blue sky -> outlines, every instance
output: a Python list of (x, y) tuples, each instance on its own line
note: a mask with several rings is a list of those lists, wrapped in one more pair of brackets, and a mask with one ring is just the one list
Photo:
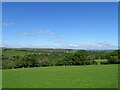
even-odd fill
[(114, 2), (114, 3), (107, 2), (99, 3), (96, 2), (86, 3), (81, 2), (77, 3), (51, 3), (46, 3), (38, 2), (40, 3), (28, 2), (19, 3), (21, 2), (17, 3), (3, 3), (2, 10), (2, 16), (3, 22), (2, 20), (3, 30), (3, 34), (2, 32), (3, 38), (3, 46), (6, 47), (18, 47), (16, 48), (22, 47), (26, 47), (31, 48), (35, 47), (40, 48), (65, 48), (84, 49), (113, 49), (117, 48), (118, 44), (118, 4)]

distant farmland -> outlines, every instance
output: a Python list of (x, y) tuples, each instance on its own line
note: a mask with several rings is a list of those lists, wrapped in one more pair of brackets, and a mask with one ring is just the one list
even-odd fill
[(53, 66), (63, 66), (84, 65), (92, 65), (109, 64), (116, 64), (120, 63), (120, 60), (118, 58), (118, 54), (120, 51), (118, 50), (110, 50), (112, 51), (106, 50), (81, 50), (63, 49), (17, 49), (7, 48), (3, 48), (2, 51), (2, 69), (10, 69), (19, 68), (36, 67)]

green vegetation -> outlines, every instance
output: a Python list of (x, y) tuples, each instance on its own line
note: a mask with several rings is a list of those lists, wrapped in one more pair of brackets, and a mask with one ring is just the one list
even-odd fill
[(90, 65), (97, 64), (95, 65), (106, 64), (116, 64), (120, 63), (119, 59), (118, 58), (119, 53), (118, 55), (119, 50), (110, 50), (112, 51), (106, 50), (80, 50), (64, 49), (13, 49), (3, 48), (2, 52), (2, 69), (6, 69), (21, 68), (25, 67), (25, 68), (29, 67), (33, 67), (50, 66), (62, 66), (79, 65)]
[(108, 60), (106, 59), (97, 59), (93, 61), (96, 61), (94, 62), (98, 64), (96, 65), (107, 64), (108, 62)]
[(0, 89), (2, 89), (2, 70), (0, 70)]
[(3, 48), (2, 51), (2, 64), (3, 74), (2, 72), (3, 78), (3, 88), (53, 88), (117, 88), (118, 86), (118, 65), (120, 62), (118, 58), (120, 54), (118, 54), (120, 50), (82, 50), (62, 49), (15, 49)]
[(117, 88), (118, 86), (118, 66), (117, 64), (113, 65), (115, 64), (111, 65), (95, 65), (77, 66), (52, 66), (46, 67), (28, 68), (24, 68), (12, 70), (12, 69), (3, 70), (3, 88), (19, 88), (17, 87), (24, 88)]

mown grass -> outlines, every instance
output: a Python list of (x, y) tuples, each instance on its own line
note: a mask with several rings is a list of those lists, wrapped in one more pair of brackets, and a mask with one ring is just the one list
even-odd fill
[(0, 90), (2, 89), (2, 70), (0, 68)]
[(94, 61), (99, 62), (107, 62), (107, 59), (97, 59)]
[(3, 88), (117, 88), (118, 86), (118, 65), (89, 65), (87, 66), (59, 66), (45, 67), (31, 68), (27, 68), (11, 70), (3, 70)]
[(108, 60), (106, 59), (96, 59), (95, 61), (98, 65), (102, 63), (107, 63)]

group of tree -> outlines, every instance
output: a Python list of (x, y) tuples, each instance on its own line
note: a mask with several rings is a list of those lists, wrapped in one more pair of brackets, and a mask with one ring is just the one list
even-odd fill
[[(100, 60), (105, 59), (108, 61), (106, 62), (99, 62), (102, 64), (118, 64), (120, 63), (119, 56), (120, 50), (104, 51), (95, 50), (91, 51), (85, 50), (74, 50), (76, 51), (68, 50), (59, 50), (61, 51), (57, 50), (58, 51), (54, 50), (49, 50), (45, 51), (37, 50), (21, 50), (15, 49), (17, 50), (7, 49), (8, 50), (4, 49), (3, 49), (2, 60), (2, 68), (4, 69), (21, 68), (32, 67), (49, 66), (61, 66), (66, 65), (64, 66), (69, 65), (86, 65), (99, 64), (99, 63), (95, 61), (99, 59)], [(21, 55), (21, 52), (25, 54)], [(11, 50), (12, 52), (12, 53), (10, 52)], [(19, 51), (20, 53), (20, 54), (18, 53)], [(13, 53), (15, 54), (12, 54)]]

